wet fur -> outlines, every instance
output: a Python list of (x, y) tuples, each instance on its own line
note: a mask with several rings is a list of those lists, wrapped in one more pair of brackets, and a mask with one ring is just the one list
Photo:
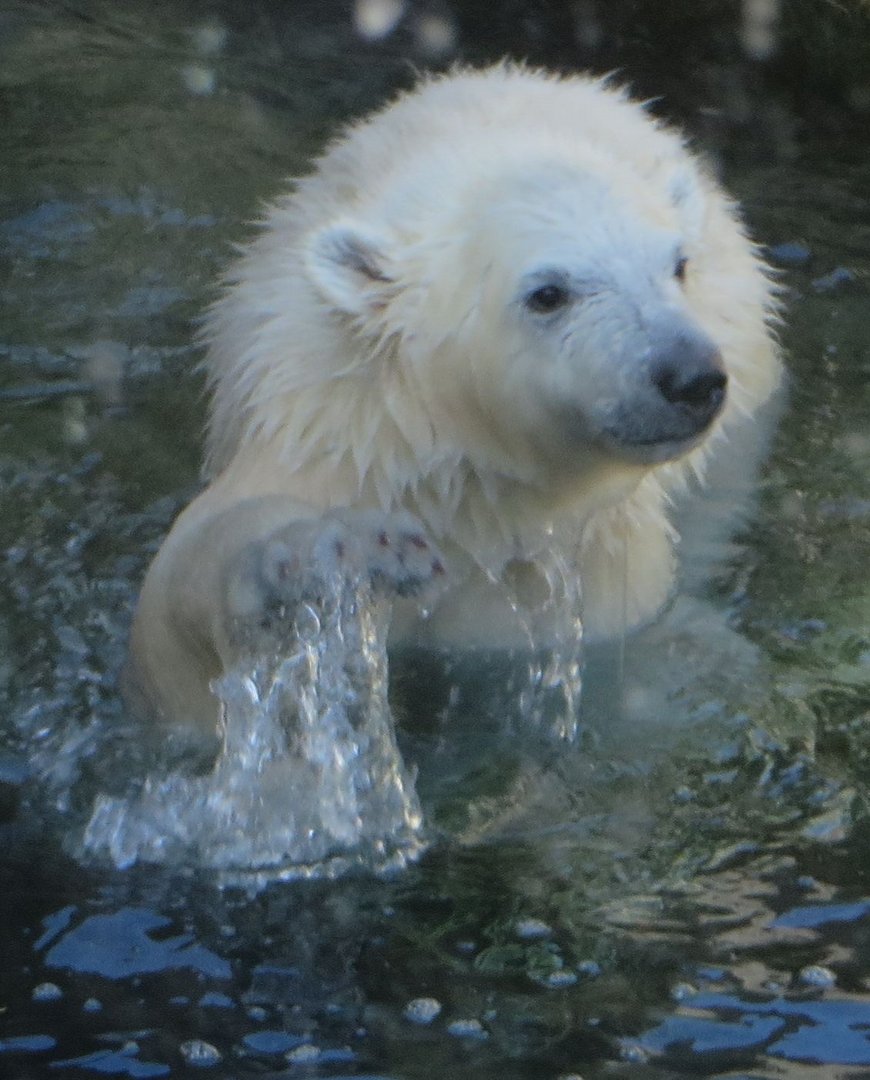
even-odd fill
[[(516, 645), (530, 629), (540, 643), (557, 630), (517, 613), (517, 598), (499, 583), (518, 572), (533, 582), (554, 554), (582, 579), (584, 625), (591, 638), (606, 638), (651, 619), (670, 596), (676, 571), (673, 501), (705, 507), (697, 492), (710, 462), (737, 504), (748, 489), (767, 434), (755, 416), (781, 381), (772, 328), (776, 306), (773, 286), (730, 201), (678, 134), (653, 121), (643, 107), (598, 79), (558, 78), (511, 65), (432, 79), (344, 133), (295, 187), (268, 210), (258, 235), (242, 250), (205, 322), (206, 366), (212, 400), (206, 457), (209, 485), (177, 521), (147, 576), (133, 630), (128, 685), (144, 710), (169, 723), (212, 725), (218, 712), (208, 681), (235, 660), (224, 607), (229, 582), (241, 553), (297, 521), (313, 524), (335, 507), (414, 514), (427, 538), (443, 547), (451, 584), (425, 623), (409, 605), (397, 604), (393, 638), (423, 643)], [(568, 204), (585, 238), (598, 213), (612, 222), (616, 206), (680, 237), (691, 267), (678, 302), (717, 344), (730, 382), (725, 408), (701, 444), (675, 461), (636, 464), (583, 445), (559, 456), (535, 427), (534, 403), (525, 390), (541, 357), (523, 357), (520, 331), (506, 331), (502, 301), (513, 267), (499, 246), (511, 242), (522, 253), (523, 233), (560, 226), (557, 177), (584, 176), (583, 199)], [(626, 275), (644, 270), (628, 224), (594, 240), (603, 247), (624, 245)], [(620, 326), (601, 321), (603, 340), (619, 338)], [(540, 162), (540, 182), (526, 180), (528, 162)], [(471, 230), (480, 239), (473, 251), (462, 247)], [(741, 448), (730, 471), (731, 443)]]

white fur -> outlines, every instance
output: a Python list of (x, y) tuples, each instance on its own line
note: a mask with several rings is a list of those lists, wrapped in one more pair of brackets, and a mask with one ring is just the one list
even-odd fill
[[(728, 200), (676, 133), (652, 121), (644, 109), (601, 81), (578, 77), (560, 79), (515, 66), (435, 78), (344, 134), (320, 159), (314, 172), (268, 212), (263, 229), (228, 275), (225, 293), (210, 312), (205, 331), (213, 405), (208, 444), (208, 472), (213, 478), (229, 467), (240, 450), (275, 462), (285, 474), (287, 490), (319, 508), (360, 503), (410, 507), (440, 539), (451, 540), (490, 576), (516, 555), (532, 559), (556, 543), (581, 562), (592, 634), (608, 634), (652, 616), (671, 588), (671, 537), (667, 493), (680, 491), (712, 450), (727, 453), (727, 435), (768, 397), (781, 377), (769, 326), (774, 307), (771, 285)], [(727, 406), (703, 445), (679, 462), (648, 468), (602, 458), (590, 448), (589, 459), (559, 464), (559, 447), (546, 447), (534, 383), (548, 380), (548, 394), (600, 395), (608, 374), (607, 342), (626, 332), (621, 311), (605, 312), (580, 335), (588, 343), (581, 366), (530, 354), (529, 336), (506, 316), (519, 269), (572, 260), (593, 277), (599, 263), (640, 306), (670, 241), (691, 260), (684, 295), (669, 297), (674, 306), (685, 306), (720, 348), (730, 381)]]
[[(584, 627), (592, 638), (618, 634), (655, 616), (672, 590), (675, 568), (672, 502), (691, 502), (704, 515), (697, 490), (706, 468), (737, 502), (749, 485), (764, 440), (758, 412), (780, 382), (780, 366), (770, 327), (776, 307), (770, 281), (729, 200), (676, 133), (653, 121), (643, 107), (602, 81), (501, 66), (432, 79), (342, 135), (291, 192), (269, 209), (259, 235), (242, 251), (205, 323), (206, 367), (212, 396), (206, 471), (211, 484), (180, 518), (148, 573), (133, 630), (128, 684), (156, 716), (210, 724), (216, 713), (208, 682), (233, 660), (224, 593), (241, 553), (289, 523), (339, 506), (412, 511), (446, 552), (451, 585), (425, 623), (397, 605), (393, 639), (514, 644), (572, 632), (578, 612), (562, 610), (579, 591), (564, 584), (576, 575), (582, 584)], [(704, 341), (728, 376), (727, 403), (702, 437), (658, 440), (670, 413), (649, 374), (669, 343)], [(528, 298), (555, 279), (570, 300), (553, 316), (535, 309)], [(537, 610), (524, 610), (542, 583), (557, 583)]]

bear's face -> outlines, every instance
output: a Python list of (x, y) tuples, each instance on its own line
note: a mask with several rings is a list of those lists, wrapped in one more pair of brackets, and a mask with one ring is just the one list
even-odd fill
[(488, 267), (481, 267), (482, 290), (492, 290), (491, 306), (500, 309), (505, 334), (499, 357), (488, 350), (486, 333), (481, 334), (480, 355), (487, 355), (484, 378), (507, 389), (506, 410), (522, 423), (523, 408), (511, 410), (509, 402), (525, 403), (543, 444), (561, 455), (589, 447), (628, 462), (649, 465), (681, 457), (703, 439), (724, 405), (728, 379), (718, 347), (693, 314), (687, 291), (694, 245), (674, 206), (624, 202), (589, 179), (552, 189), (536, 213), (515, 203), (481, 219), (469, 233), (467, 262), (473, 260), (475, 249), (498, 253)]
[(642, 468), (684, 456), (704, 438), (725, 403), (727, 376), (718, 347), (693, 314), (688, 288), (704, 199), (693, 179), (639, 193), (636, 177), (625, 186), (576, 169), (556, 166), (494, 177), (452, 208), (452, 219), (444, 219), (434, 241), (418, 236), (402, 238), (390, 228), (374, 233), (347, 222), (320, 231), (308, 251), (308, 268), (319, 289), (352, 318), (359, 332), (400, 341), (395, 360), (411, 365), (443, 427), (453, 421), (476, 436), (488, 430), (501, 455), (514, 446), (520, 456), (582, 471), (592, 458)]

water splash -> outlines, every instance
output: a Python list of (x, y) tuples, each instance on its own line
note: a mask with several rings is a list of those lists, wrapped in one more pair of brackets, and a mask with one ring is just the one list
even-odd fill
[(423, 848), (422, 816), (412, 776), (401, 760), (389, 707), (386, 644), (389, 605), (364, 584), (336, 574), (324, 579), (323, 596), (299, 606), (286, 642), (276, 642), (269, 656), (244, 663), (215, 682), (213, 688), (221, 702), (221, 749), (208, 775), (191, 776), (173, 772), (148, 775), (136, 794), (123, 798), (99, 794), (82, 840), (82, 854), (109, 858), (120, 868), (138, 861), (190, 862), (217, 870), (223, 881), (256, 885), (275, 878), (332, 877), (356, 866), (378, 871), (402, 865)]
[(583, 679), (583, 628), (580, 616), (581, 606), (580, 576), (576, 567), (556, 550), (539, 556), (531, 567), (544, 586), (543, 594), (533, 600), (522, 595), (522, 590), (506, 581), (500, 583), (527, 641), (524, 660), (516, 655), (514, 661), (522, 675), (522, 683), (516, 687), (517, 708), (523, 723), (550, 738), (571, 742), (576, 741), (580, 728), (580, 708)]
[[(145, 861), (215, 870), (221, 882), (257, 889), (270, 881), (308, 877), (331, 878), (355, 868), (380, 872), (405, 865), (426, 846), (414, 774), (403, 764), (388, 699), (387, 635), (392, 602), (359, 575), (318, 559), (318, 570), (291, 616), (251, 642), (248, 654), (212, 685), (221, 707), (220, 736), (206, 758), (164, 746), (158, 760), (147, 757), (146, 736), (113, 723), (104, 729), (96, 718), (78, 734), (67, 732), (51, 766), (39, 770), (57, 796), (57, 809), (69, 811), (69, 793), (89, 781), (76, 779), (86, 761), (105, 761), (92, 774), (100, 793), (87, 797), (86, 825), (67, 843), (75, 858), (108, 861), (121, 868)], [(474, 703), (473, 711), (497, 712), (505, 732), (537, 732), (546, 738), (571, 741), (577, 738), (582, 677), (582, 636), (578, 574), (566, 561), (552, 555), (533, 564), (535, 591), (531, 596), (522, 572), (493, 582), (510, 606), (529, 646), (507, 655), (482, 682), (494, 700)], [(42, 758), (53, 758), (48, 745)]]

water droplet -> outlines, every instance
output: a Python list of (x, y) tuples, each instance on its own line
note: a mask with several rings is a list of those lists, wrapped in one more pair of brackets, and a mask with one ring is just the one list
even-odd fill
[(539, 940), (552, 936), (552, 928), (546, 923), (539, 919), (533, 918), (517, 919), (514, 928), (517, 936), (524, 940)]
[(683, 982), (675, 985), (672, 989), (670, 995), (673, 1001), (678, 1002), (682, 1002), (694, 997), (697, 993), (697, 988), (687, 982)]
[(448, 1025), (447, 1030), (449, 1034), (456, 1037), (483, 1040), (488, 1038), (489, 1034), (478, 1020), (474, 1019), (457, 1019)]
[(805, 985), (825, 989), (831, 988), (836, 985), (836, 976), (834, 972), (828, 968), (820, 965), (808, 965), (801, 969), (799, 973), (799, 981)]
[(368, 585), (348, 580), (339, 567), (318, 578), (319, 601), (300, 607), (292, 629), (277, 630), (272, 649), (221, 677), (212, 687), (223, 703), (222, 747), (211, 772), (201, 776), (171, 772), (151, 775), (135, 798), (98, 797), (84, 837), (85, 852), (108, 855), (118, 867), (141, 861), (198, 863), (219, 870), (223, 881), (256, 888), (274, 879), (333, 877), (357, 866), (380, 871), (403, 866), (422, 851), (422, 814), (412, 777), (401, 758), (389, 705), (386, 641), (388, 614), (372, 597)]
[(308, 1064), (317, 1060), (321, 1055), (320, 1049), (316, 1046), (310, 1043), (304, 1043), (285, 1054), (285, 1060), (291, 1064)]
[(621, 1044), (619, 1050), (619, 1056), (621, 1060), (629, 1063), (638, 1064), (645, 1063), (648, 1059), (648, 1053), (643, 1047), (638, 1044), (625, 1042)]
[(186, 1064), (196, 1067), (211, 1067), (221, 1062), (222, 1056), (219, 1050), (210, 1043), (197, 1039), (193, 1039), (182, 1043), (179, 1048), (180, 1053)]
[(601, 973), (601, 967), (599, 963), (594, 960), (588, 959), (578, 963), (575, 968), (579, 974), (587, 978), (597, 978)]
[(430, 1024), (442, 1012), (442, 1005), (438, 1000), (430, 997), (412, 999), (406, 1006), (403, 1013), (404, 1017), (411, 1022), (423, 1025)]
[(577, 983), (578, 977), (576, 973), (568, 969), (561, 969), (552, 972), (543, 978), (536, 980), (542, 985), (550, 989), (560, 989), (572, 986)]

